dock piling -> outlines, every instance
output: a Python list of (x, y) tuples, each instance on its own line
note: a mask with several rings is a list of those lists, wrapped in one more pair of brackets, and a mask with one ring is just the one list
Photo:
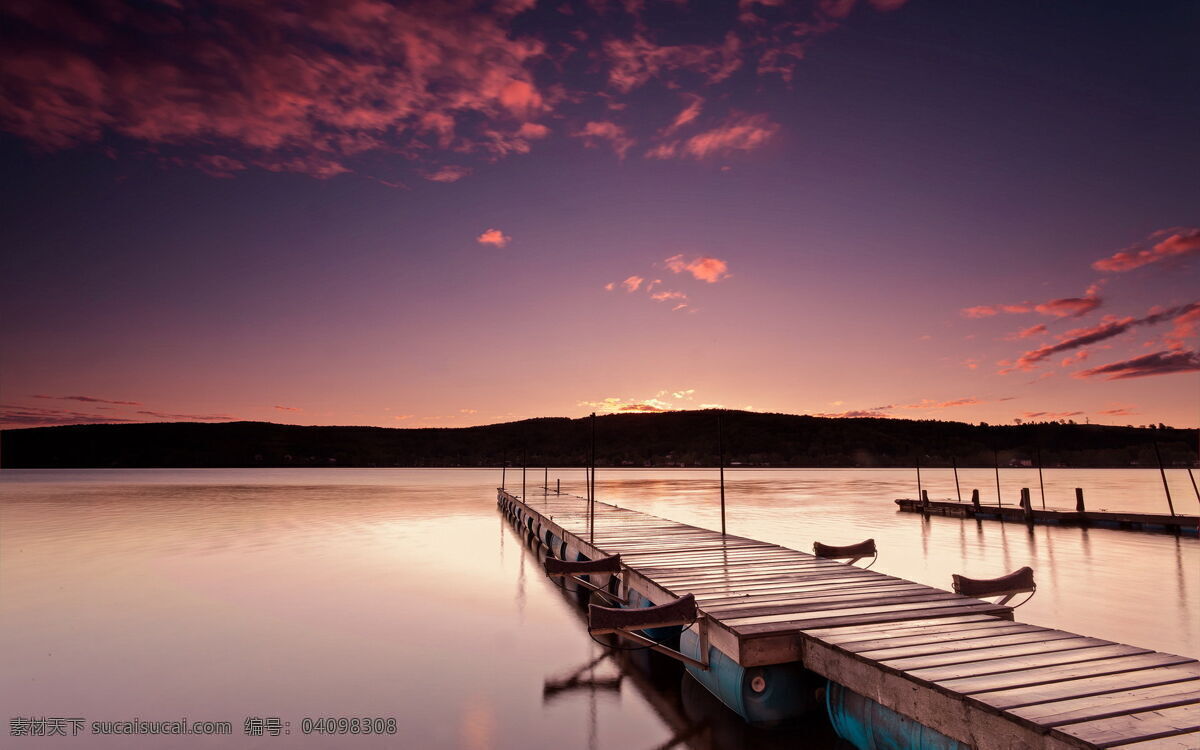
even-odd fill
[(1039, 445), (1036, 449), (1036, 456), (1038, 468), (1039, 483), (1041, 498), (1042, 509), (1046, 510), (1044, 483), (1042, 469), (1042, 461), (1040, 447)]
[(952, 465), (953, 469), (958, 502), (962, 503), (962, 497), (958, 474), (956, 457), (952, 456)]
[(973, 507), (977, 510), (981, 510), (980, 494), (978, 489), (972, 489), (972, 496), (971, 500)]
[(1086, 512), (1084, 498), (1084, 493), (1082, 488), (1075, 488), (1076, 504), (1076, 511), (1080, 513)]
[(997, 449), (993, 448), (994, 463), (997, 497), (997, 506), (1002, 506), (1002, 501), (999, 470), (998, 457), (998, 453)]
[(724, 471), (723, 429), (722, 425), (721, 412), (718, 412), (717, 419), (718, 433), (720, 493), (721, 533), (724, 537), (726, 533), (725, 496)]
[(1153, 441), (1154, 449), (1168, 504), (1171, 517), (1176, 515), (1174, 509), (1171, 495), (1165, 472), (1165, 471), (1156, 437)]
[(1020, 505), (1022, 509), (1024, 520), (1028, 523), (1033, 523), (1033, 513), (1031, 501), (1031, 494), (1029, 488), (1022, 488), (1020, 496)]

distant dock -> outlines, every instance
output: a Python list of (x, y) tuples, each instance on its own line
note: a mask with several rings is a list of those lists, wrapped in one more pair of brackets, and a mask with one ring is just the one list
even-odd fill
[(1138, 513), (1134, 512), (1082, 511), (1035, 509), (1024, 504), (1000, 506), (948, 500), (920, 500), (908, 498), (895, 499), (900, 511), (946, 516), (995, 520), (1016, 523), (1029, 523), (1164, 532), (1195, 536), (1200, 536), (1200, 516)]
[(693, 632), (685, 628), (677, 639), (688, 673), (747, 721), (799, 714), (812, 707), (811, 678), (820, 678), (829, 714), (838, 733), (858, 747), (1065, 750), (1069, 748), (1147, 750), (1200, 748), (1200, 664), (1194, 659), (1013, 621), (1013, 609), (757, 540), (712, 531), (596, 501), (590, 523), (587, 500), (549, 490), (523, 497), (499, 488), (496, 502), (509, 521), (549, 558), (568, 561), (615, 561), (616, 576), (590, 576), (588, 588), (603, 586), (633, 608), (679, 603), (693, 596), (698, 614)]

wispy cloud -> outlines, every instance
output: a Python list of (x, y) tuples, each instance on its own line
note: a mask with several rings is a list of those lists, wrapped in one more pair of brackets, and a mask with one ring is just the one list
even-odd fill
[(635, 275), (631, 275), (621, 282), (622, 287), (629, 293), (636, 292), (641, 286), (644, 281), (643, 277)]
[(1152, 312), (1140, 318), (1130, 316), (1122, 318), (1108, 317), (1092, 327), (1074, 329), (1063, 334), (1058, 342), (1042, 346), (1024, 353), (1011, 365), (1007, 365), (1001, 372), (1005, 373), (1017, 370), (1031, 370), (1039, 363), (1055, 354), (1076, 349), (1118, 336), (1135, 327), (1155, 324), (1174, 319), (1189, 313), (1200, 307), (1200, 301), (1158, 312)]
[(1200, 228), (1175, 228), (1158, 231), (1150, 235), (1146, 241), (1120, 251), (1108, 257), (1095, 261), (1091, 266), (1096, 270), (1110, 272), (1125, 272), (1148, 265), (1193, 255), (1200, 254)]
[(1076, 378), (1101, 378), (1107, 380), (1118, 380), (1195, 371), (1200, 371), (1200, 352), (1186, 350), (1180, 351), (1160, 351), (1134, 358), (1092, 368), (1075, 373)]
[(149, 416), (154, 418), (187, 421), (230, 421), (236, 418), (226, 414), (212, 414), (204, 415), (186, 414), (168, 413), (151, 410), (138, 410), (137, 414)]
[(489, 228), (478, 236), (476, 240), (479, 244), (490, 245), (498, 248), (502, 248), (508, 245), (512, 238), (504, 234), (501, 230), (493, 228)]
[(431, 181), (445, 183), (453, 183), (471, 174), (473, 170), (468, 167), (452, 165), (447, 165), (434, 170), (426, 170), (421, 172), (422, 176), (426, 179)]
[(139, 406), (144, 405), (140, 402), (120, 400), (115, 400), (89, 396), (57, 396), (41, 394), (34, 394), (32, 398), (42, 399), (63, 400), (90, 403)]
[(303, 410), (298, 407), (287, 406), (281, 405), (275, 405), (273, 408), (277, 410), (291, 412), (299, 412)]
[(0, 405), (0, 425), (16, 428), (86, 424), (121, 423), (138, 422), (143, 420), (86, 413), (63, 409), (55, 409), (13, 405)]
[(628, 135), (624, 127), (610, 121), (589, 121), (579, 130), (571, 134), (582, 139), (587, 147), (596, 147), (603, 143), (607, 142), (620, 159), (624, 157), (631, 147), (635, 144), (635, 140)]
[[(684, 157), (698, 160), (719, 156), (723, 157), (738, 151), (751, 151), (764, 145), (778, 133), (780, 127), (764, 114), (749, 115), (735, 114), (728, 118), (718, 126), (684, 139), (667, 141), (657, 144), (646, 153), (647, 158), (662, 159)], [(689, 114), (686, 109), (681, 115)]]

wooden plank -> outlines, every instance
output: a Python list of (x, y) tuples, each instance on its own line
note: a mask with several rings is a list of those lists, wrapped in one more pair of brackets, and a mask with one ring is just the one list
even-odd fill
[(1116, 691), (1189, 681), (1200, 680), (1200, 664), (1193, 661), (1175, 666), (1156, 666), (1129, 672), (1123, 672), (1095, 677), (1087, 677), (1029, 687), (1021, 687), (972, 694), (971, 698), (987, 704), (998, 709), (1012, 709), (1066, 699), (1092, 696)]
[(983, 668), (991, 667), (991, 662), (1019, 657), (1056, 655), (1083, 649), (1117, 646), (1121, 645), (1106, 640), (1066, 634), (1064, 638), (1053, 640), (1042, 640), (974, 649), (970, 641), (960, 644), (960, 648), (947, 648), (944, 652), (904, 658), (888, 659), (874, 659), (887, 667), (899, 670), (916, 672), (925, 669), (969, 664)]
[(1086, 721), (1092, 721), (1124, 714), (1150, 711), (1194, 703), (1200, 703), (1200, 693), (1196, 681), (1175, 683), (1052, 702), (1015, 709), (1010, 713), (1040, 725), (1050, 727)]
[(1039, 667), (1064, 665), (1101, 660), (1113, 657), (1152, 653), (1145, 649), (1117, 644), (1075, 649), (1065, 651), (990, 660), (972, 663), (959, 663), (922, 669), (906, 670), (909, 675), (926, 681), (942, 683), (953, 680), (1009, 672), (1020, 672)]
[(870, 614), (907, 612), (915, 618), (915, 613), (931, 610), (963, 606), (973, 603), (981, 605), (986, 603), (952, 594), (945, 594), (943, 598), (920, 602), (857, 607), (832, 608), (825, 610), (813, 610), (800, 613), (787, 613), (755, 617), (722, 619), (726, 624), (743, 633), (751, 634), (773, 630), (783, 627), (800, 628), (805, 622), (820, 618), (837, 617), (845, 614), (864, 615)]
[(995, 606), (980, 602), (972, 605), (968, 604), (944, 609), (916, 611), (863, 612), (847, 615), (820, 617), (793, 623), (778, 623), (752, 627), (756, 630), (750, 634), (735, 630), (740, 637), (767, 637), (785, 633), (791, 633), (798, 629), (802, 631), (804, 627), (825, 628), (844, 626), (871, 625), (920, 619), (923, 615), (930, 618), (942, 616), (970, 614), (998, 614)]
[(996, 623), (980, 623), (980, 628), (965, 628), (958, 626), (942, 626), (923, 633), (893, 637), (874, 635), (866, 638), (864, 633), (856, 637), (862, 640), (854, 640), (855, 636), (846, 636), (852, 640), (839, 642), (827, 637), (822, 639), (854, 653), (863, 653), (883, 649), (902, 649), (909, 646), (923, 646), (929, 644), (940, 644), (1010, 635), (1045, 631), (1042, 627), (1007, 621)]
[(1175, 735), (1169, 737), (1112, 746), (1115, 750), (1197, 750), (1200, 746), (1200, 732)]
[[(859, 627), (840, 627), (824, 629), (816, 629), (806, 628), (805, 633), (808, 637), (827, 639), (835, 643), (841, 642), (858, 635), (866, 633), (901, 633), (893, 626), (863, 626)], [(1010, 624), (1011, 621), (984, 615), (965, 615), (920, 620), (908, 627), (923, 632), (930, 628), (948, 626), (984, 623)]]
[(968, 695), (1007, 689), (1054, 683), (1086, 677), (1109, 675), (1155, 667), (1176, 665), (1196, 661), (1189, 658), (1168, 654), (1149, 652), (1077, 664), (1055, 665), (1012, 672), (967, 677), (942, 679), (937, 682), (941, 687)]
[(1051, 730), (1056, 734), (1081, 740), (1103, 748), (1145, 740), (1164, 738), (1200, 730), (1200, 703), (1152, 711), (1129, 714), (1093, 721), (1067, 725)]
[(803, 603), (791, 603), (780, 605), (749, 605), (745, 607), (730, 607), (708, 610), (725, 622), (736, 625), (741, 622), (748, 622), (782, 615), (791, 616), (813, 611), (827, 611), (835, 609), (855, 609), (863, 607), (917, 605), (929, 602), (962, 599), (956, 595), (934, 589), (918, 589), (911, 592), (887, 592), (881, 593), (830, 595), (815, 598)]
[(1064, 641), (1081, 637), (1067, 632), (1049, 630), (1015, 623), (1009, 626), (1013, 630), (998, 632), (992, 629), (963, 634), (958, 633), (924, 636), (919, 643), (906, 643), (868, 649), (856, 648), (847, 649), (864, 658), (885, 662), (893, 662), (900, 659), (906, 659), (945, 656), (957, 653), (968, 657), (983, 656), (982, 652), (992, 653), (994, 648), (1035, 644), (1053, 645), (1057, 641)]

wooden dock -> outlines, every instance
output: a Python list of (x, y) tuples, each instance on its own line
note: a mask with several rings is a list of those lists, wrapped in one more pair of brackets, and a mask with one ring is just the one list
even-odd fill
[(1200, 516), (1184, 515), (1151, 514), (1131, 512), (1087, 511), (1074, 511), (1050, 509), (1026, 509), (1019, 506), (1009, 505), (1002, 506), (981, 504), (977, 506), (971, 503), (948, 500), (931, 500), (926, 502), (908, 497), (894, 500), (901, 511), (947, 516), (993, 520), (1009, 522), (1081, 526), (1167, 532), (1196, 536), (1200, 535)]
[(1012, 609), (768, 543), (695, 527), (604, 503), (595, 503), (594, 536), (589, 540), (587, 502), (582, 498), (548, 492), (523, 499), (501, 488), (497, 499), (518, 525), (543, 541), (548, 532), (593, 559), (621, 554), (623, 583), (659, 605), (692, 593), (705, 619), (710, 646), (743, 667), (801, 663), (805, 668), (966, 745), (980, 750), (1005, 749), (1125, 748), (1129, 750), (1200, 749), (1200, 663), (1193, 659), (1013, 621)]

